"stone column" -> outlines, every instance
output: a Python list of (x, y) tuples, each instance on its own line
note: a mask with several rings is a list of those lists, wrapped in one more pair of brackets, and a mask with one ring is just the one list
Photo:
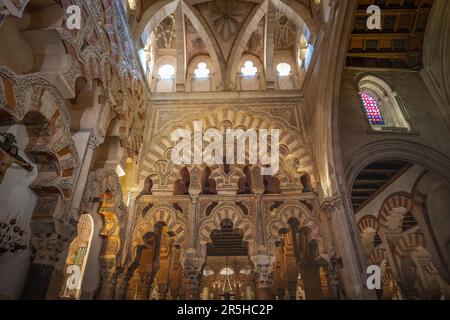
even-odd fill
[(100, 275), (101, 281), (100, 290), (97, 299), (100, 300), (113, 300), (114, 296), (117, 276), (117, 272), (116, 267), (112, 264), (105, 264), (101, 266)]
[(262, 195), (264, 194), (265, 188), (263, 180), (263, 176), (261, 175), (261, 171), (259, 167), (255, 167), (251, 170), (252, 182), (252, 187), (251, 185), (252, 190), (255, 195), (254, 199), (255, 203), (257, 225), (256, 226), (256, 239), (257, 246), (264, 247), (266, 246), (265, 232), (264, 217), (262, 201)]
[(127, 268), (117, 273), (116, 285), (115, 287), (114, 300), (125, 300), (126, 298), (127, 291), (130, 278)]
[(319, 300), (323, 299), (322, 289), (321, 284), (319, 267), (316, 265), (310, 264), (308, 265), (300, 265), (299, 267), (300, 273), (302, 277), (306, 299), (311, 300)]
[(289, 300), (296, 300), (297, 294), (297, 283), (295, 282), (289, 281), (287, 286), (287, 290), (289, 298)]
[(185, 265), (183, 268), (183, 283), (185, 295), (185, 300), (200, 300), (200, 286), (202, 274), (200, 269), (194, 266)]
[(139, 275), (139, 283), (137, 287), (137, 291), (135, 297), (136, 300), (149, 300), (152, 286), (152, 274), (148, 272), (140, 272)]
[(32, 234), (31, 244), (34, 251), (31, 264), (22, 298), (25, 300), (45, 300), (55, 266), (59, 255), (68, 241), (61, 238), (61, 236), (55, 233), (43, 234)]
[(185, 91), (185, 84), (187, 63), (186, 52), (186, 43), (185, 34), (186, 36), (185, 27), (184, 16), (182, 7), (182, 3), (180, 2), (175, 10), (174, 15), (175, 20), (176, 38), (175, 37), (177, 52), (177, 64), (176, 87), (176, 92)]
[(167, 300), (169, 288), (168, 284), (165, 282), (160, 282), (159, 284), (158, 282), (159, 294), (159, 300)]
[(88, 140), (86, 150), (84, 154), (83, 158), (81, 162), (81, 167), (78, 176), (76, 185), (73, 194), (71, 206), (72, 210), (78, 212), (86, 185), (89, 173), (89, 170), (91, 166), (92, 158), (95, 150), (100, 143), (100, 138), (96, 137), (95, 135), (91, 135)]
[(367, 289), (366, 284), (366, 277), (365, 273), (367, 260), (363, 251), (362, 246), (358, 237), (356, 222), (354, 218), (349, 216), (354, 213), (351, 209), (351, 201), (343, 195), (337, 195), (332, 198), (326, 200), (321, 207), (325, 211), (332, 233), (335, 255), (342, 259), (343, 265), (341, 269), (335, 272), (342, 282), (342, 287), (345, 291), (345, 298), (352, 299), (376, 299), (375, 293)]
[(274, 67), (275, 49), (275, 29), (276, 9), (274, 5), (269, 0), (268, 7), (267, 19), (265, 29), (266, 27), (266, 44), (265, 61), (264, 61), (266, 73), (266, 77), (267, 89), (276, 89), (276, 72)]
[(275, 257), (270, 255), (256, 255), (251, 258), (254, 266), (255, 280), (258, 300), (273, 300), (273, 279), (274, 269)]
[(197, 256), (197, 251), (192, 249), (188, 249), (184, 256), (182, 260), (183, 276), (183, 284), (185, 295), (185, 300), (200, 300), (200, 287), (203, 274), (202, 272), (205, 261), (205, 258)]
[(343, 298), (341, 284), (338, 277), (337, 271), (338, 267), (336, 258), (331, 258), (333, 259), (328, 263), (326, 268), (325, 271), (327, 275), (328, 284), (329, 288), (330, 299), (337, 300), (339, 300)]
[(189, 193), (191, 197), (191, 204), (189, 222), (189, 230), (190, 228), (189, 236), (190, 236), (188, 245), (191, 251), (191, 252), (186, 254), (190, 257), (192, 257), (193, 251), (198, 252), (199, 248), (199, 237), (198, 222), (200, 213), (198, 211), (199, 205), (198, 200), (198, 196), (201, 192), (201, 171), (199, 167), (195, 166), (190, 172), (190, 179)]

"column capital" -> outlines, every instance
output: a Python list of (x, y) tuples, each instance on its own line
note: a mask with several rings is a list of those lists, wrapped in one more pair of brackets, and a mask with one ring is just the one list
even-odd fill
[(331, 214), (337, 210), (343, 209), (347, 208), (348, 204), (346, 202), (346, 197), (344, 194), (340, 193), (336, 194), (329, 198), (326, 198), (321, 205), (321, 209), (327, 214), (328, 219), (332, 218), (331, 217)]
[(267, 255), (255, 255), (250, 257), (252, 262), (253, 262), (256, 279), (256, 284), (258, 288), (271, 288), (273, 285), (273, 277), (275, 260), (275, 256)]
[(34, 233), (31, 237), (31, 245), (33, 249), (32, 263), (35, 264), (49, 265), (52, 266), (59, 260), (59, 256), (69, 244), (69, 239), (64, 238), (60, 235), (55, 233)]
[(89, 138), (88, 143), (88, 148), (94, 150), (102, 143), (101, 138), (95, 135), (91, 135)]
[(203, 267), (205, 263), (205, 258), (197, 255), (196, 250), (192, 249), (188, 249), (181, 261), (183, 272), (183, 285), (185, 289), (191, 296), (185, 297), (188, 299), (197, 299), (196, 295), (198, 295), (200, 287), (201, 280)]

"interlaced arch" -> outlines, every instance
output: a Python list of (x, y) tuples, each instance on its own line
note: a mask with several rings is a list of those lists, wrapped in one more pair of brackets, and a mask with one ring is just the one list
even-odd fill
[[(246, 217), (242, 211), (242, 209), (235, 205), (222, 204), (214, 208), (207, 220), (202, 223), (199, 229), (199, 241), (201, 246), (205, 247), (207, 243), (212, 243), (211, 236), (212, 231), (221, 229), (221, 222), (226, 219), (230, 220), (232, 222), (235, 229), (240, 229), (243, 234), (243, 240), (252, 243), (255, 241), (256, 235), (255, 236), (256, 229), (253, 222), (252, 222)], [(251, 246), (248, 248), (251, 249)]]

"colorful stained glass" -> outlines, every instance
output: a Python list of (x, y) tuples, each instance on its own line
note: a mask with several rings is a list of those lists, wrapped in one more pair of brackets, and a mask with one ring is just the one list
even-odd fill
[(373, 125), (385, 125), (385, 122), (382, 116), (377, 102), (372, 96), (368, 94), (363, 92), (362, 94), (361, 92), (361, 97), (369, 122)]

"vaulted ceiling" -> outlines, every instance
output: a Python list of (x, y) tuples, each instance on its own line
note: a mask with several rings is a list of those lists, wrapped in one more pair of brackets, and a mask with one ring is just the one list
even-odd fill
[[(316, 45), (317, 37), (322, 26), (327, 22), (331, 0), (180, 0), (170, 1), (130, 0), (130, 5), (134, 19), (132, 23), (133, 34), (142, 48), (149, 50), (149, 41), (154, 43), (155, 65), (161, 56), (168, 55), (176, 58), (177, 80), (177, 91), (184, 91), (185, 80), (189, 75), (191, 61), (203, 54), (211, 59), (210, 67), (219, 79), (214, 89), (234, 90), (236, 83), (235, 76), (242, 66), (242, 59), (247, 55), (255, 56), (256, 66), (263, 73), (267, 88), (274, 87), (276, 72), (276, 64), (280, 59), (288, 61), (293, 66), (304, 63), (308, 46), (312, 48)], [(299, 82), (303, 81), (305, 70), (299, 65), (298, 75)]]

